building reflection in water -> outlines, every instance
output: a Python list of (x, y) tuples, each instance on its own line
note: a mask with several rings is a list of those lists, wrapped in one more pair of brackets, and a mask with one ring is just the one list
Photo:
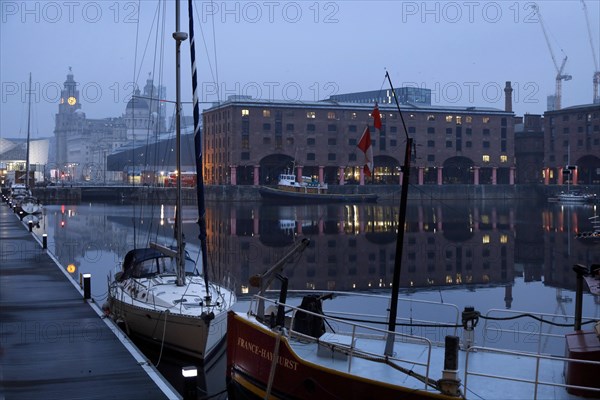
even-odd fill
[[(575, 275), (572, 271), (573, 264), (580, 263), (587, 265), (600, 262), (599, 249), (574, 239), (574, 233), (591, 228), (589, 217), (597, 213), (594, 207), (567, 207), (549, 204), (533, 205), (529, 202), (424, 202), (409, 202), (402, 265), (401, 286), (406, 289), (493, 285), (506, 286), (506, 305), (510, 308), (510, 287), (515, 278), (522, 276), (525, 281), (544, 281), (545, 285), (575, 290)], [(214, 277), (232, 276), (236, 282), (238, 294), (254, 293), (248, 286), (250, 276), (262, 272), (280, 259), (294, 242), (303, 237), (311, 238), (311, 245), (300, 258), (286, 268), (290, 289), (357, 290), (371, 290), (391, 287), (394, 263), (398, 214), (396, 204), (326, 205), (270, 205), (258, 203), (208, 203), (207, 208), (207, 223), (211, 272)], [(45, 229), (52, 231), (55, 250), (63, 265), (73, 264), (96, 273), (103, 277), (118, 267), (123, 256), (133, 246), (134, 238), (146, 240), (150, 229), (164, 238), (172, 237), (173, 206), (161, 206), (141, 212), (131, 206), (95, 204), (50, 208)], [(182, 227), (191, 250), (198, 247), (197, 224), (187, 223)], [(195, 207), (184, 207), (183, 219), (192, 223), (197, 217)], [(133, 219), (139, 213), (145, 218), (137, 218), (137, 232), (133, 231)]]

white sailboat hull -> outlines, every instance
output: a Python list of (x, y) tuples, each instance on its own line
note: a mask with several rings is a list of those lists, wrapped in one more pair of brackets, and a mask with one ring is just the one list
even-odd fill
[(226, 324), (227, 312), (236, 301), (234, 291), (210, 284), (211, 302), (206, 302), (204, 297), (206, 293), (204, 284), (200, 277), (188, 278), (188, 286), (177, 286), (172, 276), (156, 276), (151, 278), (133, 279), (113, 282), (109, 287), (108, 310), (114, 320), (123, 323), (128, 334), (132, 334), (154, 342), (183, 354), (206, 361), (213, 356), (224, 341), (227, 329)]
[(226, 313), (215, 316), (215, 319), (207, 323), (202, 318), (194, 316), (173, 314), (138, 306), (114, 299), (110, 310), (122, 320), (128, 333), (136, 335), (152, 341), (171, 349), (195, 358), (208, 359), (224, 340), (226, 332)]

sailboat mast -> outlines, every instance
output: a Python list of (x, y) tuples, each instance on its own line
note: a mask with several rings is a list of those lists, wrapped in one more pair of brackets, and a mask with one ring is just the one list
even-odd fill
[(193, 104), (194, 134), (195, 155), (197, 183), (197, 197), (199, 237), (201, 248), (202, 269), (206, 291), (206, 300), (210, 301), (208, 270), (207, 243), (206, 222), (206, 213), (204, 191), (203, 168), (203, 161), (202, 140), (200, 128), (200, 118), (197, 85), (197, 72), (195, 58), (195, 47), (193, 11), (193, 7), (192, 0), (188, 0), (189, 27), (190, 43), (190, 55), (192, 74)]
[[(410, 170), (411, 164), (411, 153), (413, 145), (413, 140), (408, 134), (403, 116), (389, 75), (386, 71), (386, 76), (390, 85), (406, 136), (406, 141), (404, 165), (402, 168), (402, 180), (400, 206), (398, 220), (398, 230), (396, 247), (395, 262), (393, 275), (392, 290), (389, 319), (388, 324), (388, 331), (395, 333), (398, 302), (399, 286), (403, 250), (404, 234), (405, 227), (408, 192)], [(385, 353), (388, 356), (393, 354), (393, 348), (395, 335), (389, 335), (386, 342)]]
[(27, 136), (26, 159), (26, 170), (25, 185), (26, 189), (29, 189), (29, 184), (30, 164), (29, 159), (30, 161), (30, 130), (31, 108), (31, 92), (32, 78), (30, 72), (29, 79), (29, 87), (28, 96), (29, 94), (28, 103), (28, 107), (27, 130)]
[(187, 34), (184, 32), (180, 32), (180, 7), (179, 0), (176, 0), (175, 19), (175, 31), (172, 35), (176, 42), (176, 164), (177, 172), (176, 187), (177, 191), (176, 202), (176, 219), (175, 223), (177, 247), (178, 254), (177, 261), (177, 285), (181, 286), (185, 285), (185, 245), (183, 241), (182, 225), (181, 220), (182, 216), (181, 197), (181, 105), (180, 56), (180, 50), (181, 42), (187, 39)]

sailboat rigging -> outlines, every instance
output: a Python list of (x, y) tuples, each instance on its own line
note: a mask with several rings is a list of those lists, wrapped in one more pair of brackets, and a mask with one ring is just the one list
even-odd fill
[[(118, 322), (122, 322), (128, 333), (132, 333), (206, 362), (222, 349), (226, 332), (226, 314), (236, 301), (235, 291), (226, 283), (220, 284), (209, 280), (204, 204), (201, 148), (196, 146), (198, 204), (201, 247), (202, 277), (186, 250), (182, 228), (181, 131), (180, 44), (188, 38), (187, 33), (180, 31), (179, 1), (175, 1), (175, 30), (176, 90), (176, 191), (175, 246), (150, 243), (149, 247), (134, 249), (128, 252), (123, 261), (122, 269), (109, 284), (109, 291), (106, 311)], [(194, 112), (196, 140), (201, 141), (199, 126), (199, 112)], [(189, 6), (190, 30), (190, 43), (193, 44), (193, 16), (191, 0)], [(194, 47), (190, 46), (194, 68)]]
[(42, 206), (37, 198), (33, 196), (30, 185), (30, 145), (31, 139), (30, 135), (31, 127), (31, 98), (32, 76), (30, 72), (29, 77), (28, 104), (27, 125), (26, 155), (24, 184), (21, 184), (14, 182), (11, 187), (10, 200), (12, 207), (15, 207), (17, 212), (23, 216), (27, 215), (38, 214), (42, 212)]

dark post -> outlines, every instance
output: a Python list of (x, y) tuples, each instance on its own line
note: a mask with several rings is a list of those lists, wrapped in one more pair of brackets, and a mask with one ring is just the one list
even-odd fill
[(285, 308), (283, 304), (285, 304), (287, 298), (288, 282), (288, 278), (286, 277), (280, 276), (281, 284), (281, 288), (280, 292), (278, 309), (276, 319), (276, 325), (284, 328), (285, 318)]
[(47, 249), (47, 234), (43, 234), (42, 237), (42, 247), (43, 249)]
[(29, 232), (32, 232), (33, 230), (33, 221), (29, 220), (31, 221), (28, 221), (28, 226)]
[[(399, 212), (398, 219), (398, 231), (396, 245), (395, 263), (393, 275), (391, 300), (388, 327), (388, 331), (395, 333), (398, 302), (399, 285), (400, 279), (405, 225), (408, 193), (409, 179), (411, 164), (411, 153), (413, 146), (413, 140), (409, 135), (402, 114), (389, 74), (386, 71), (386, 76), (389, 82), (403, 126), (405, 132), (406, 140), (404, 163), (402, 170), (403, 174)], [(395, 335), (388, 335), (386, 342), (385, 355), (392, 356)]]
[(583, 276), (588, 274), (588, 268), (580, 264), (575, 264), (573, 268), (577, 275), (576, 282), (576, 300), (575, 309), (574, 330), (581, 330), (582, 313), (583, 291)]
[(182, 375), (184, 378), (184, 389), (183, 398), (186, 400), (197, 399), (197, 386), (196, 382), (197, 378), (197, 366), (187, 366), (182, 368)]
[(83, 274), (83, 282), (84, 300), (92, 299), (91, 298), (91, 274), (87, 273)]

